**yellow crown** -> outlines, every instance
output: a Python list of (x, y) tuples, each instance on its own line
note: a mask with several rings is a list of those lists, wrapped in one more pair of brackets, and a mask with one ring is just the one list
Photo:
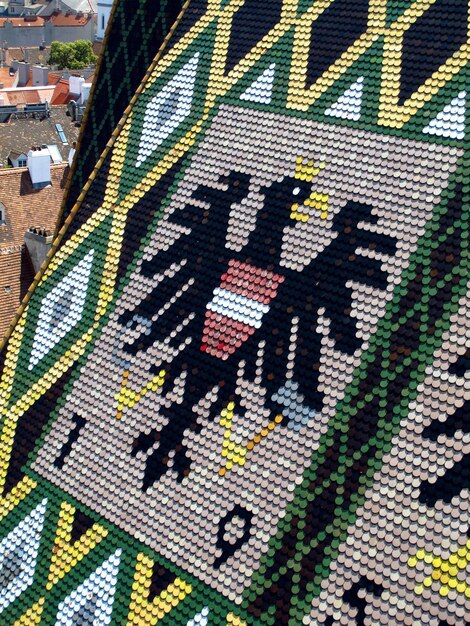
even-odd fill
[(308, 182), (310, 182), (318, 175), (321, 170), (325, 168), (327, 162), (320, 162), (316, 167), (314, 159), (306, 161), (305, 162), (303, 157), (297, 157), (296, 163), (295, 178)]

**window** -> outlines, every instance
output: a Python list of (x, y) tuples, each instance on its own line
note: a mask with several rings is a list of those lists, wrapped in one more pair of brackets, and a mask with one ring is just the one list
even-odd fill
[(105, 28), (105, 17), (106, 16), (102, 15), (102, 23), (101, 27), (103, 31)]
[(6, 218), (6, 213), (5, 206), (0, 201), (0, 225), (5, 224)]
[(27, 160), (25, 159), (19, 159), (18, 162), (18, 167), (26, 167), (27, 163)]

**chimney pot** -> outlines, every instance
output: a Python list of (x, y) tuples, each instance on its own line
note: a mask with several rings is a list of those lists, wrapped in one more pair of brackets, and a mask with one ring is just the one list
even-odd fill
[(27, 157), (27, 164), (31, 179), (33, 188), (38, 189), (45, 187), (51, 184), (50, 166), (51, 160), (49, 149), (42, 149), (38, 147), (29, 151)]
[(47, 229), (35, 227), (31, 227), (25, 234), (25, 243), (29, 253), (35, 272), (38, 272), (47, 255), (52, 243), (52, 232), (47, 230)]

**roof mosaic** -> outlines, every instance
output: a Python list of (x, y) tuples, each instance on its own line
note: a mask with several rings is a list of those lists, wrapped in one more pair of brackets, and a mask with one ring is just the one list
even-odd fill
[(156, 3), (145, 0), (119, 0), (114, 6), (99, 64), (98, 73), (94, 82), (93, 95), (89, 100), (76, 159), (63, 212), (63, 219), (67, 216), (77, 200), (92, 171), (136, 90), (142, 81), (149, 66), (182, 9), (182, 0), (160, 0)]
[(468, 218), (470, 189), (467, 120), (469, 42), (468, 3), (444, 1), (326, 0), (190, 0), (169, 39), (158, 53), (59, 234), (48, 261), (18, 315), (4, 351), (1, 383), (0, 514), (0, 613), (7, 624), (215, 625), (333, 626), (358, 624), (452, 626), (469, 623), (469, 329)]

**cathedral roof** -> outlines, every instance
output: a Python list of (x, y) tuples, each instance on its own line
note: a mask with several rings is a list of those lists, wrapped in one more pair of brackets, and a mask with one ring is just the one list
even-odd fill
[(87, 114), (63, 220), (45, 266), (23, 302), (3, 350), (0, 383), (2, 513), (0, 547), (5, 583), (0, 608), (7, 624), (91, 622), (115, 625), (153, 624), (271, 626), (359, 624), (444, 626), (468, 623), (469, 519), (468, 393), (469, 345), (468, 229), (470, 204), (467, 119), (470, 50), (467, 3), (281, 0), (189, 0), (177, 18), (170, 3), (141, 1), (117, 7)]

